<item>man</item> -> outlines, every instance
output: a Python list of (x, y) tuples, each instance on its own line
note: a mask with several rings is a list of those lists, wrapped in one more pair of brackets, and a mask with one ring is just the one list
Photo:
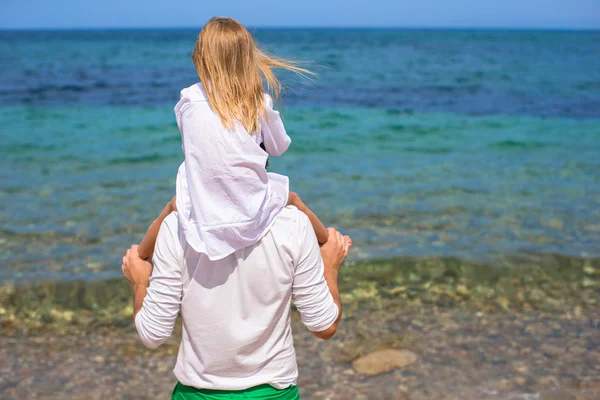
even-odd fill
[(337, 281), (339, 267), (347, 255), (352, 241), (332, 228), (328, 228), (329, 240), (320, 248), (308, 217), (292, 205), (283, 209), (270, 230), (257, 244), (238, 251), (223, 259), (211, 262), (205, 254), (195, 252), (186, 242), (174, 212), (164, 219), (158, 235), (152, 265), (138, 257), (137, 246), (132, 246), (123, 259), (123, 273), (131, 284), (134, 292), (134, 320), (141, 340), (148, 348), (156, 348), (166, 341), (173, 331), (177, 315), (181, 309), (183, 325), (182, 339), (174, 372), (179, 381), (173, 393), (173, 399), (267, 398), (272, 399), (299, 399), (296, 379), (298, 374), (292, 336), (290, 302), (293, 297), (304, 324), (315, 336), (327, 340), (335, 334), (342, 310)]

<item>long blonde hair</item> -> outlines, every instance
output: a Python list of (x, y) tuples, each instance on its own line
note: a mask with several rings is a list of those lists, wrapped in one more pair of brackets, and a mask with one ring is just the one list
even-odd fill
[(230, 18), (214, 17), (208, 21), (199, 34), (192, 56), (195, 67), (208, 95), (208, 99), (212, 108), (220, 118), (225, 127), (233, 128), (235, 121), (241, 123), (249, 134), (253, 134), (258, 131), (261, 119), (265, 111), (263, 79), (269, 91), (278, 101), (282, 86), (272, 70), (276, 68), (286, 69), (303, 76), (313, 75), (313, 73), (299, 66), (297, 62), (276, 57), (259, 49), (249, 31), (239, 22)]

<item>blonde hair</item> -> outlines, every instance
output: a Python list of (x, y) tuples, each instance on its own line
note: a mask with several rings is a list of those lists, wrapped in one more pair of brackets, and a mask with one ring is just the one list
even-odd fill
[(258, 131), (261, 119), (265, 111), (263, 79), (268, 91), (278, 100), (282, 86), (272, 70), (276, 68), (286, 69), (303, 76), (313, 75), (313, 73), (299, 66), (297, 62), (276, 57), (259, 49), (249, 31), (240, 23), (230, 18), (214, 17), (208, 21), (199, 34), (192, 56), (195, 67), (208, 95), (208, 99), (212, 108), (220, 118), (224, 126), (231, 129), (236, 121), (242, 124), (248, 133), (253, 134)]

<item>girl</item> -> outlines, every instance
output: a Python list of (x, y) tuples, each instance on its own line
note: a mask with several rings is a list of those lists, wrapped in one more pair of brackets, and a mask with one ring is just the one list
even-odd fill
[(158, 219), (151, 225), (139, 247), (139, 254), (143, 259), (151, 256), (162, 219), (177, 208), (179, 221), (188, 244), (197, 252), (205, 254), (212, 260), (217, 260), (256, 243), (267, 233), (278, 214), (287, 205), (293, 205), (308, 215), (320, 245), (327, 241), (327, 231), (319, 219), (304, 204), (297, 194), (289, 191), (287, 177), (265, 171), (268, 156), (279, 156), (287, 150), (291, 141), (285, 130), (279, 113), (273, 109), (273, 99), (264, 91), (263, 84), (279, 99), (281, 85), (271, 70), (279, 67), (303, 75), (311, 73), (293, 62), (271, 56), (258, 49), (251, 34), (238, 22), (228, 18), (217, 17), (210, 20), (200, 32), (192, 57), (201, 82), (182, 90), (180, 100), (175, 107), (176, 120), (181, 134), (185, 160), (179, 168), (176, 185), (176, 197), (166, 205)]

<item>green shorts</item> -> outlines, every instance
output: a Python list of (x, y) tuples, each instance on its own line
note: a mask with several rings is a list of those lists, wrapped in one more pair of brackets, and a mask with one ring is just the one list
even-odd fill
[(285, 389), (277, 389), (267, 384), (260, 385), (243, 390), (234, 391), (228, 390), (221, 390), (199, 389), (192, 387), (183, 385), (178, 382), (171, 396), (171, 400), (222, 400), (245, 399), (283, 400), (300, 400), (299, 393), (297, 386), (291, 386)]

